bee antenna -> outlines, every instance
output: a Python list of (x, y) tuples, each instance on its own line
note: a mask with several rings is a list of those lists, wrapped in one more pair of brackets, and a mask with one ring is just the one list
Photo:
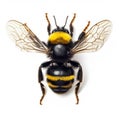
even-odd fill
[(58, 27), (57, 22), (55, 16), (53, 16), (55, 23), (55, 24), (58, 29), (59, 25)]
[(68, 18), (68, 17), (67, 15), (65, 22), (65, 23), (63, 27), (64, 28), (66, 26)]

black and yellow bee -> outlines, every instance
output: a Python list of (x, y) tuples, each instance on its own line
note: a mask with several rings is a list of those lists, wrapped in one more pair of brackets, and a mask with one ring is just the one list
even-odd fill
[[(76, 61), (71, 60), (72, 57), (77, 53), (87, 52), (91, 52), (96, 51), (102, 47), (107, 38), (110, 33), (111, 29), (111, 22), (108, 20), (104, 20), (99, 22), (92, 27), (87, 31), (88, 28), (90, 24), (90, 20), (87, 25), (84, 29), (79, 36), (77, 41), (73, 41), (72, 38), (74, 30), (73, 25), (74, 20), (76, 16), (76, 14), (74, 14), (69, 26), (69, 30), (65, 28), (67, 22), (68, 16), (66, 18), (65, 24), (63, 27), (59, 27), (57, 24), (55, 16), (53, 16), (55, 21), (56, 28), (51, 32), (51, 25), (46, 12), (46, 19), (48, 23), (47, 29), (49, 37), (48, 38), (48, 42), (46, 43), (41, 41), (30, 29), (27, 25), (14, 20), (9, 21), (8, 24), (8, 29), (9, 33), (16, 42), (16, 45), (22, 49), (26, 50), (27, 51), (36, 51), (41, 53), (45, 53), (50, 59), (50, 61), (45, 62), (40, 65), (38, 73), (38, 81), (40, 85), (42, 92), (42, 96), (40, 100), (40, 104), (42, 104), (42, 101), (45, 95), (45, 87), (42, 82), (43, 80), (42, 68), (47, 68), (46, 76), (48, 85), (55, 93), (64, 93), (68, 91), (72, 86), (75, 79), (78, 81), (75, 88), (75, 93), (77, 101), (77, 105), (79, 103), (78, 92), (80, 85), (81, 81), (82, 83), (83, 74), (81, 64)], [(78, 68), (78, 71), (77, 76), (75, 76), (74, 69), (72, 68)]]

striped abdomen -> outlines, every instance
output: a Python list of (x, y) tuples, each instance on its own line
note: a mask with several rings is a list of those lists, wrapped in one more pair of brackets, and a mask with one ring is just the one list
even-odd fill
[(72, 68), (71, 67), (59, 66), (50, 66), (47, 71), (47, 79), (48, 85), (54, 92), (58, 93), (62, 93), (66, 92), (71, 88), (74, 81), (74, 72)]

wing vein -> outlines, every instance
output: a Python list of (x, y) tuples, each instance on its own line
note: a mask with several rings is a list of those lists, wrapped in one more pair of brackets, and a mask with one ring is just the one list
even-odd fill
[(26, 24), (23, 24), (17, 21), (13, 20), (9, 21), (7, 26), (8, 30), (8, 33), (13, 40), (15, 40), (16, 45), (20, 48), (26, 51), (34, 51), (41, 52), (46, 54), (48, 53), (48, 49), (46, 45), (41, 41), (38, 39), (38, 38), (30, 29)]

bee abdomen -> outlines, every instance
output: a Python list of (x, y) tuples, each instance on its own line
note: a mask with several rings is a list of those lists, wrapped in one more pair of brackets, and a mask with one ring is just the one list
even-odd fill
[(54, 92), (59, 93), (63, 93), (68, 91), (72, 86), (74, 80), (74, 76), (73, 75), (71, 76), (63, 76), (65, 77), (61, 76), (62, 77), (58, 76), (60, 77), (56, 76), (53, 76), (47, 75), (47, 79), (48, 85)]
[(70, 67), (56, 66), (52, 66), (48, 69), (47, 74), (47, 79), (48, 85), (54, 92), (58, 93), (62, 93), (66, 92), (71, 88), (74, 81), (74, 73), (72, 68)]
[(47, 81), (48, 85), (54, 92), (58, 93), (62, 93), (66, 92), (71, 88), (74, 81), (74, 72), (72, 68), (71, 67), (61, 66), (50, 66), (47, 71)]

